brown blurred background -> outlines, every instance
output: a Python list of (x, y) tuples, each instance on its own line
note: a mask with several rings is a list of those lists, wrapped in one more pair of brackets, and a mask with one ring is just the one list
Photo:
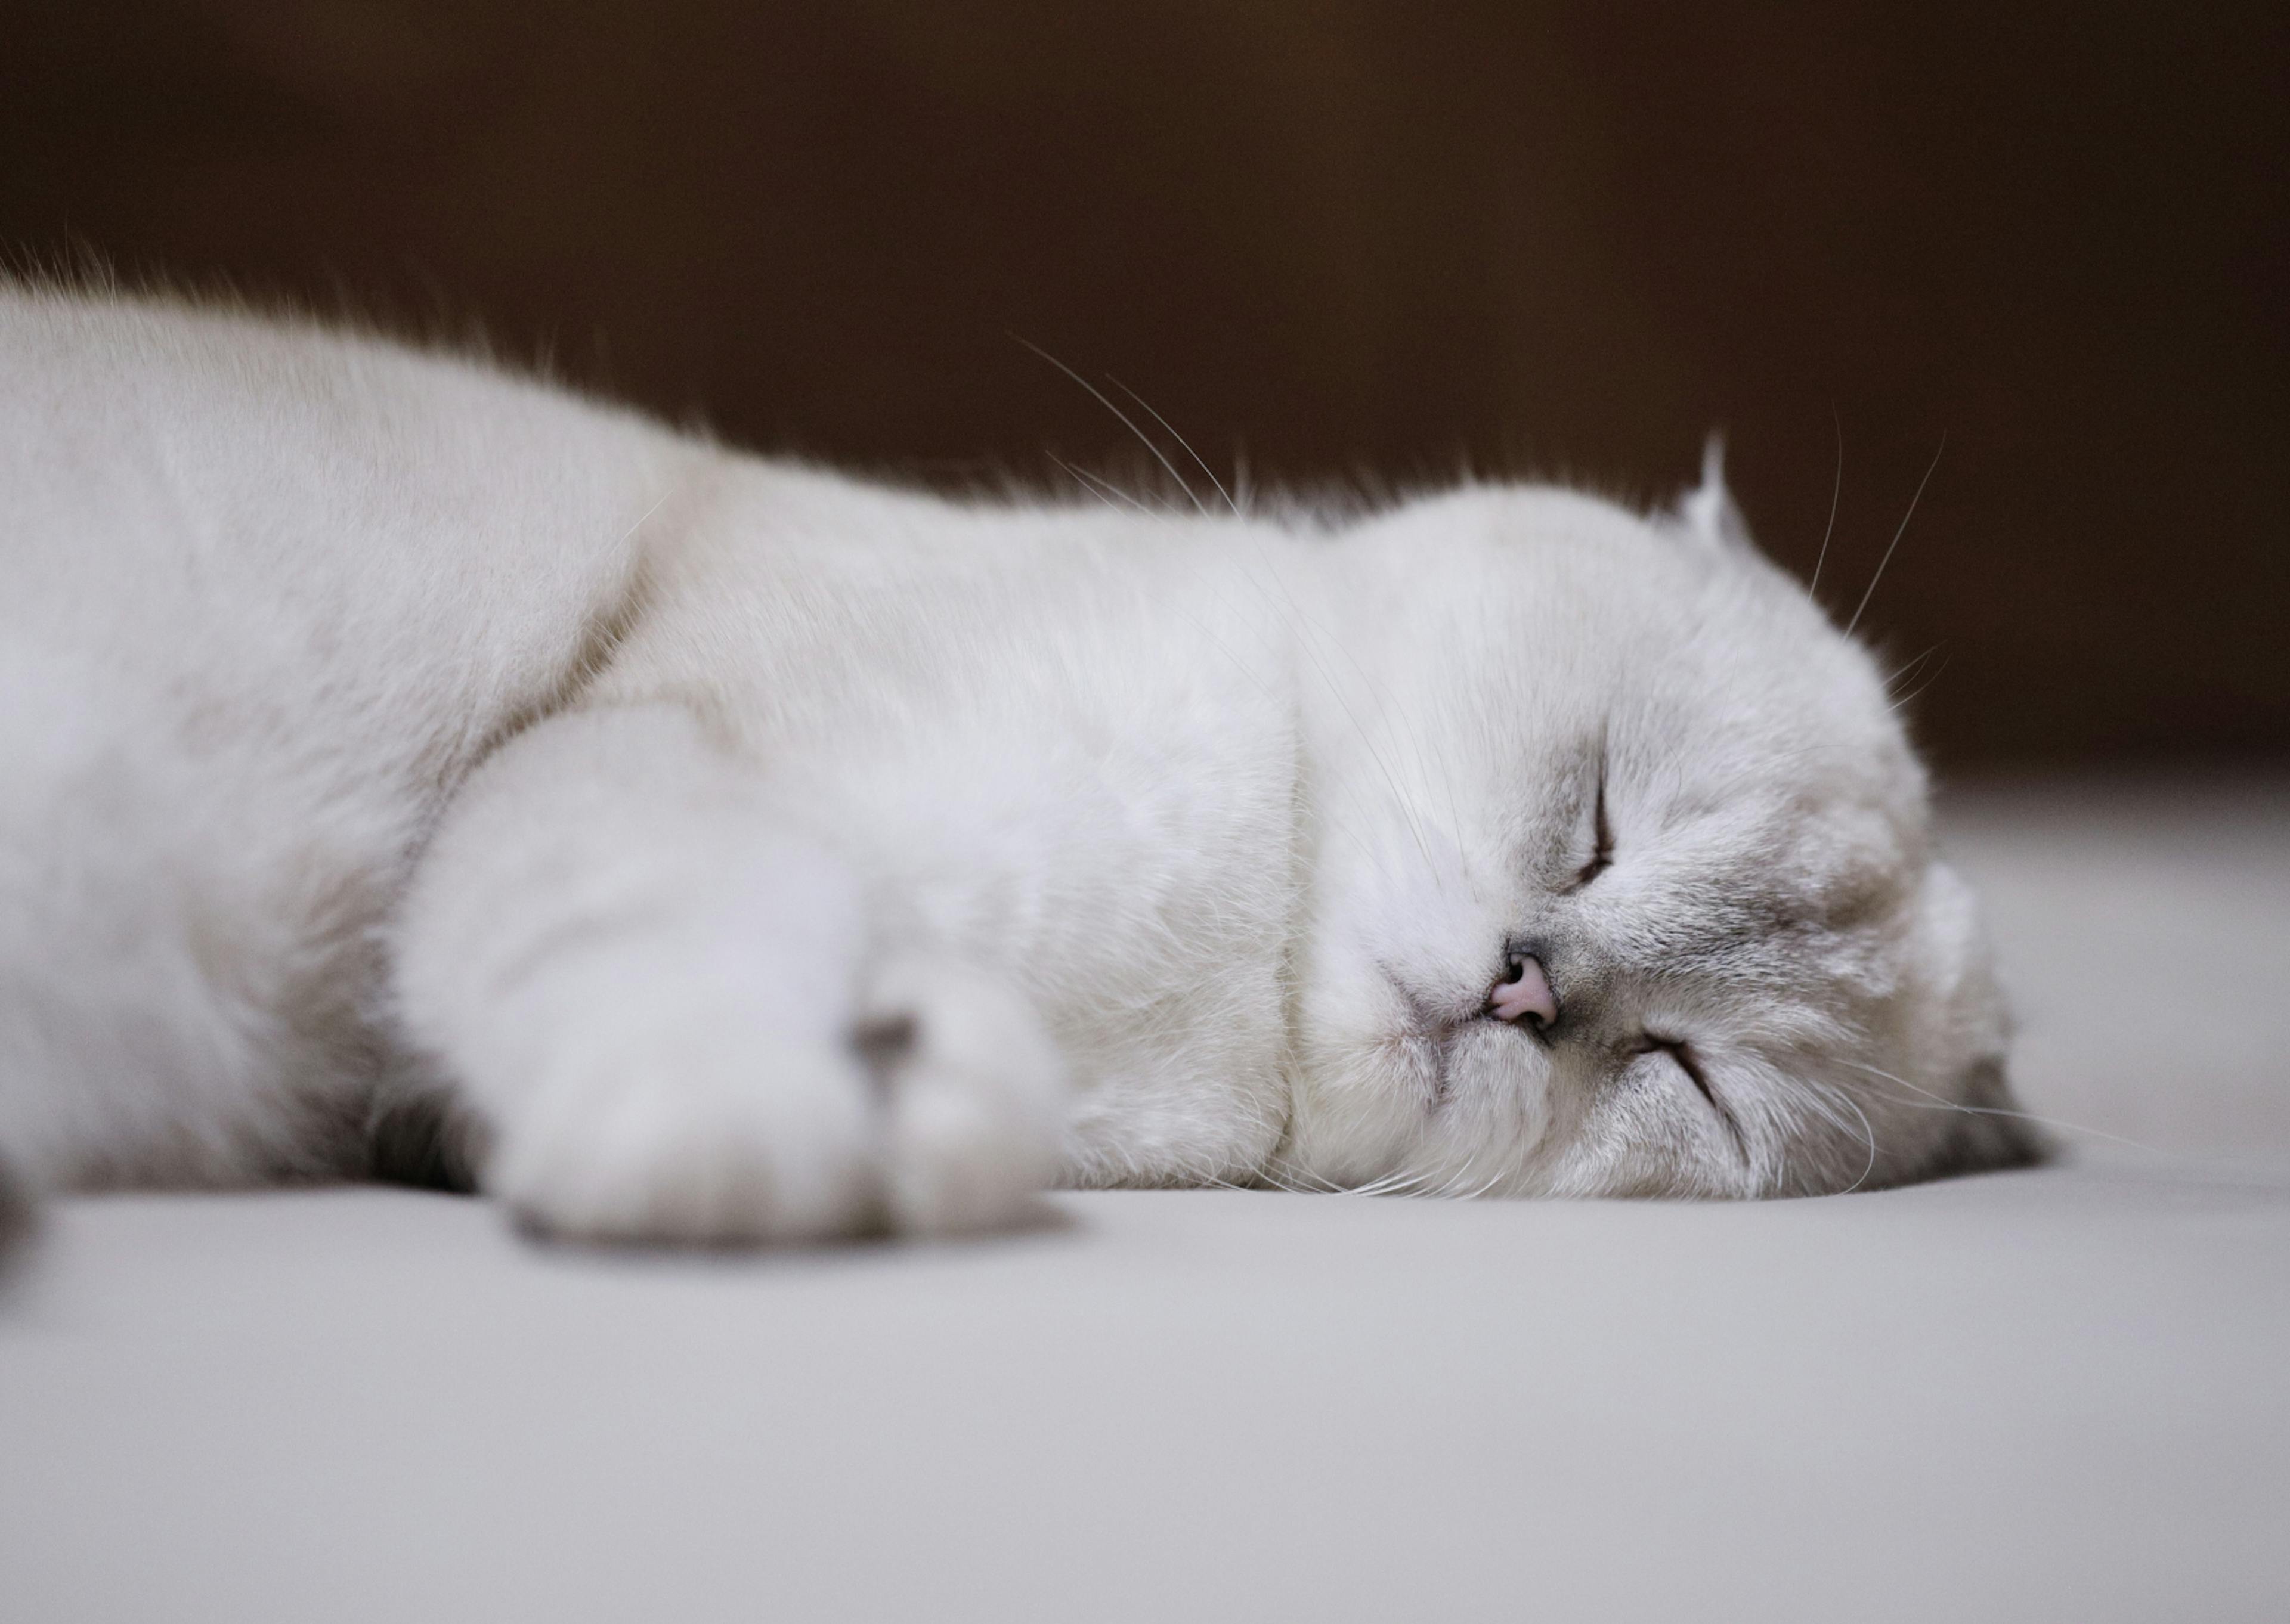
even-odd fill
[(1493, 468), (1568, 475), (1649, 500), (1690, 480), (1705, 429), (1728, 431), (1736, 489), (1768, 550), (1809, 573), (1828, 518), (1842, 430), (1842, 494), (1821, 593), (1849, 615), (1944, 436), (1945, 451), (1865, 622), (1904, 665), (1924, 734), (1953, 767), (2290, 756), (2290, 12), (2279, 5), (1635, 4), (1565, 0), (1405, 4), (1365, 0), (909, 0), (797, 6), (726, 0), (533, 6), (424, 0), (13, 0), (0, 8), (0, 238), (18, 265), (94, 252), (124, 270), (363, 309), (421, 330), (482, 323), (501, 347), (740, 441), (951, 481), (995, 467), (1053, 477), (1049, 452), (1103, 468), (1141, 456), (1117, 421), (1011, 335), (1136, 388), (1216, 465), (1264, 480)]

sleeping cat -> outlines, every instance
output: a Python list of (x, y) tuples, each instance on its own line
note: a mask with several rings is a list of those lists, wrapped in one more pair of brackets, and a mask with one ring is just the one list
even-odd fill
[(2005, 1109), (2004, 1018), (1970, 896), (1931, 850), (1925, 780), (1870, 659), (1750, 544), (1714, 467), (1676, 512), (1646, 516), (1557, 487), (1469, 483), (1368, 512), (1194, 512), (1121, 499), (952, 500), (746, 455), (476, 363), (240, 313), (0, 285), (0, 1154), (21, 1191), (399, 1175), (478, 1188), (541, 1233), (600, 1239), (713, 1243), (981, 1230), (1016, 1220), (1044, 1186), (1253, 1185), (1464, 1194), (1756, 1196), (1862, 1188), (2029, 1159), (2035, 1148)]

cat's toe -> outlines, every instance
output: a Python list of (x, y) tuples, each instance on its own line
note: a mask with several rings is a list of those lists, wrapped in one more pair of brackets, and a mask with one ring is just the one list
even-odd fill
[(831, 1046), (745, 1058), (738, 1068), (661, 1055), (637, 1068), (598, 1068), (547, 1086), (506, 1129), (484, 1182), (526, 1227), (544, 1235), (586, 1241), (717, 1244), (820, 1241), (868, 1233), (882, 1224), (877, 1129), (863, 1074), (846, 1054)]
[(1025, 1219), (1059, 1169), (1067, 1078), (1061, 1056), (1026, 1000), (994, 979), (930, 960), (894, 964), (880, 980), (860, 1040), (882, 1090), (885, 1113), (883, 1179), (885, 1215), (900, 1232), (926, 1235), (959, 1234), (1008, 1227)]
[(807, 1243), (885, 1232), (947, 1236), (1005, 1228), (1022, 1220), (1059, 1167), (1065, 1075), (1060, 1055), (1029, 1004), (996, 980), (941, 964), (897, 964), (881, 977), (852, 1044), (757, 1044), (754, 1033), (714, 1032), (703, 1015), (616, 1052), (610, 1043), (589, 1047), (535, 1088), (503, 1123), (481, 1183), (531, 1230), (586, 1241), (679, 1244)]

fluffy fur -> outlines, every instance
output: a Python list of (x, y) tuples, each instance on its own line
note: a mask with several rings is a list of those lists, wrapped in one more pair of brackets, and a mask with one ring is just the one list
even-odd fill
[(2004, 1020), (1970, 897), (1930, 850), (1925, 780), (1869, 659), (1750, 545), (1714, 472), (1677, 513), (1645, 516), (1560, 488), (1475, 484), (1357, 516), (1175, 513), (1113, 501), (945, 500), (738, 453), (478, 364), (235, 314), (17, 287), (0, 296), (0, 1164), (33, 1189), (404, 1174), (481, 1187), (541, 1230), (589, 1237), (712, 1241), (976, 1229), (1009, 1222), (1043, 1185), (1248, 1183), (1464, 1193), (1754, 1196), (1863, 1188), (2025, 1158), (2003, 1091)]

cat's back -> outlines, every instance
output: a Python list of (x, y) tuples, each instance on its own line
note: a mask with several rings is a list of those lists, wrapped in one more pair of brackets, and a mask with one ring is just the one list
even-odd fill
[(52, 1179), (231, 1177), (297, 1164), (309, 1141), (293, 1111), (210, 1109), (293, 1076), (320, 1085), (366, 1062), (372, 921), (436, 803), (491, 739), (562, 691), (626, 591), (645, 516), (672, 508), (706, 454), (636, 419), (476, 364), (244, 313), (0, 284), (0, 1139)]
[(516, 676), (564, 664), (567, 627), (625, 585), (630, 530), (674, 488), (694, 452), (645, 423), (504, 372), (453, 357), (244, 313), (0, 285), (0, 559), (12, 589), (0, 603), (0, 626), (13, 636), (92, 655), (120, 674), (145, 671), (226, 707), (297, 685), (323, 708), (380, 702), (400, 716), (429, 683), (450, 690), (456, 711), (529, 702)]

